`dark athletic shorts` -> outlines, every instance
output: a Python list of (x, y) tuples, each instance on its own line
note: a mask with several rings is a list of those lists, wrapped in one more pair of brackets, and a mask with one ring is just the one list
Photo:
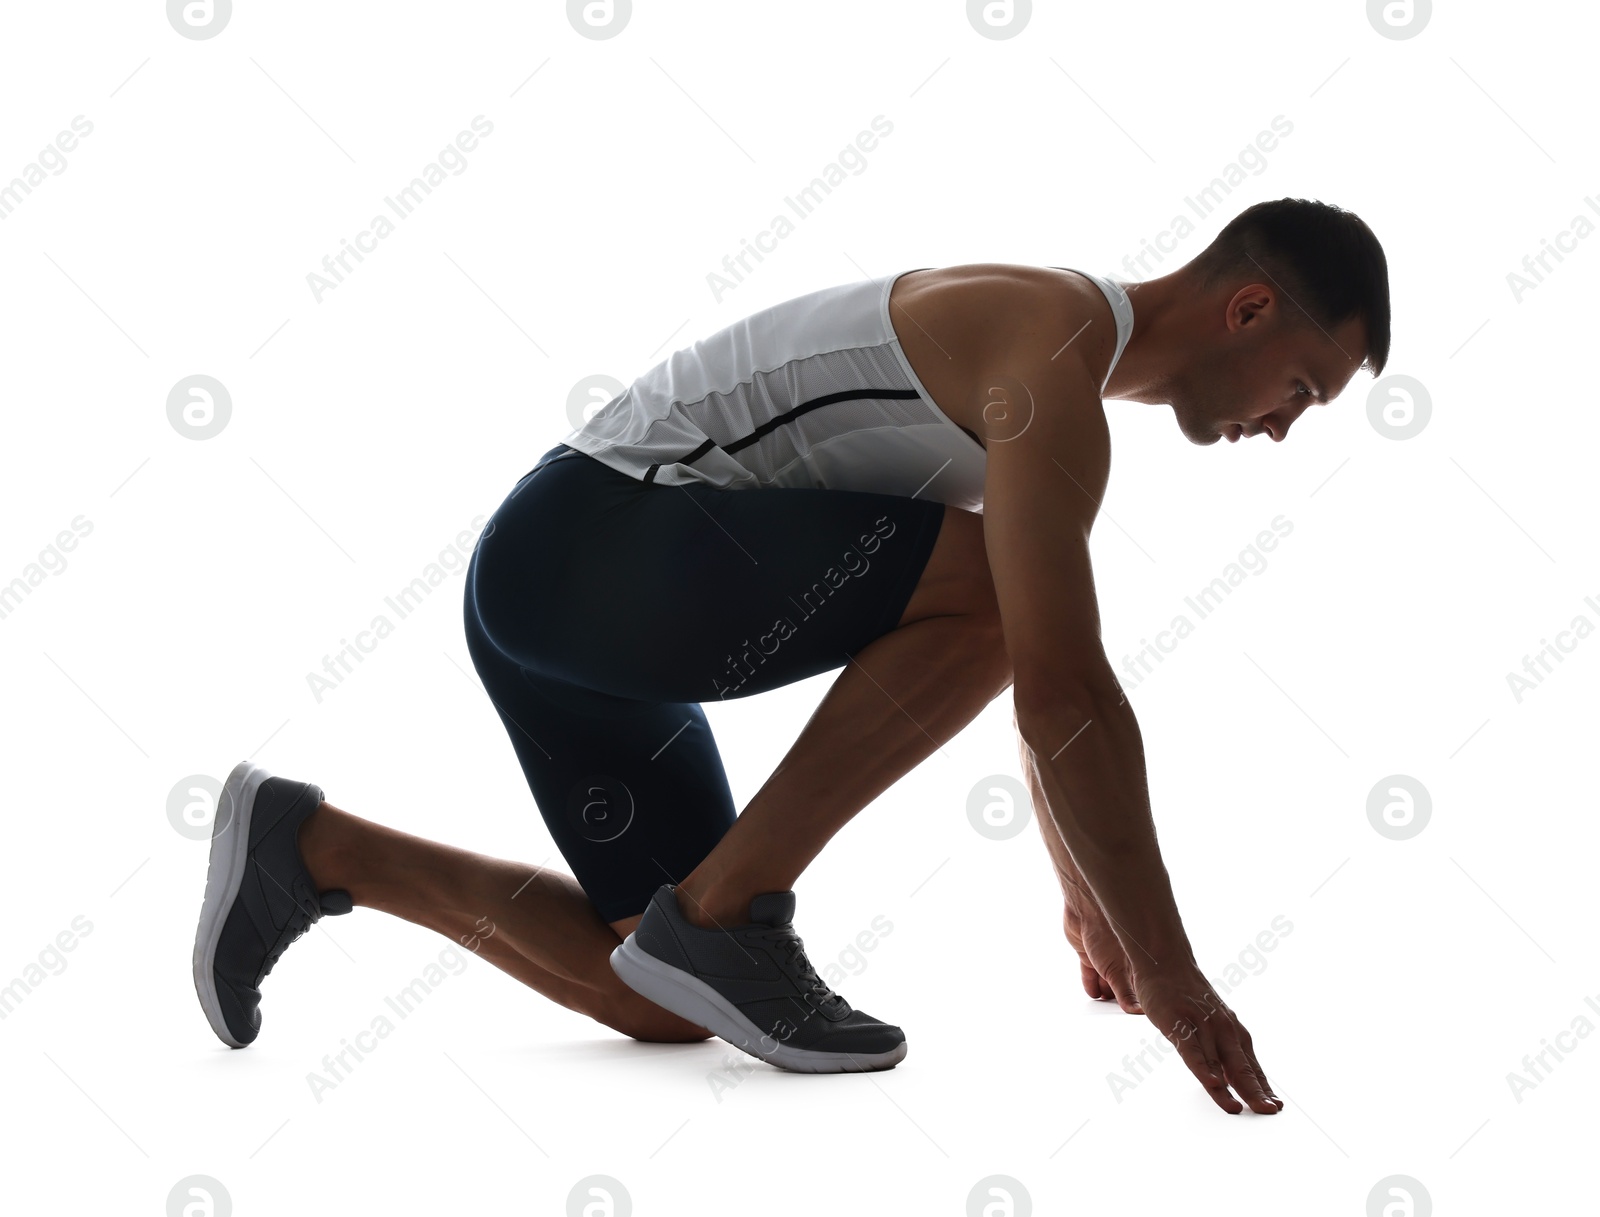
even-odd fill
[(806, 488), (725, 489), (645, 483), (559, 443), (518, 483), (485, 526), (465, 574), (464, 622), (470, 657), (507, 731), (549, 833), (604, 921), (640, 914), (660, 884), (680, 882), (711, 850), (737, 816), (727, 778), (701, 703), (749, 696), (844, 666), (852, 655), (897, 626), (936, 542), (945, 510), (941, 502), (881, 494)]

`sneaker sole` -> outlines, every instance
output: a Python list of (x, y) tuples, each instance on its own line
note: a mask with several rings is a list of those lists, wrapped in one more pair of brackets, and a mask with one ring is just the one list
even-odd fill
[(673, 1013), (716, 1034), (722, 1040), (756, 1058), (787, 1070), (810, 1073), (867, 1072), (892, 1068), (906, 1056), (905, 1041), (888, 1051), (876, 1054), (812, 1051), (775, 1043), (769, 1052), (758, 1046), (773, 1041), (715, 989), (699, 979), (648, 954), (637, 945), (631, 932), (609, 957), (614, 972), (634, 991)]
[(193, 954), (194, 984), (199, 1001), (213, 1031), (227, 1045), (236, 1049), (246, 1047), (229, 1029), (220, 1004), (215, 981), (214, 957), (224, 924), (238, 894), (245, 871), (250, 835), (250, 817), (259, 787), (272, 776), (269, 771), (244, 760), (233, 768), (223, 787), (214, 818), (205, 890)]

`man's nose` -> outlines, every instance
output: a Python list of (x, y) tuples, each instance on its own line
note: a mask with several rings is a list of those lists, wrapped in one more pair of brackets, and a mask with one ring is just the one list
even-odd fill
[(1282, 442), (1287, 436), (1291, 427), (1304, 411), (1304, 405), (1287, 410), (1277, 411), (1263, 419), (1263, 428), (1267, 430), (1275, 442)]

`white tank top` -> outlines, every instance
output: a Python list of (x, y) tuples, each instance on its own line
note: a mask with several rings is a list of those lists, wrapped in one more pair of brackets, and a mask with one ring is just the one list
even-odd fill
[[(723, 488), (804, 487), (856, 490), (930, 499), (972, 511), (982, 511), (986, 451), (976, 439), (946, 416), (913, 372), (889, 319), (889, 292), (902, 273), (823, 289), (763, 309), (669, 356), (560, 441), (644, 482), (671, 485), (698, 482)], [(1134, 328), (1131, 302), (1118, 283), (1078, 270), (1107, 296), (1116, 321), (1117, 341), (1107, 380)]]

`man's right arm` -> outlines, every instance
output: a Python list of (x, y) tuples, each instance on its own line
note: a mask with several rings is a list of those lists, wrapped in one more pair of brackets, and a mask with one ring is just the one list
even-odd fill
[(1178, 1048), (1186, 1064), (1224, 1111), (1243, 1110), (1227, 1085), (1229, 1081), (1258, 1113), (1278, 1110), (1245, 1029), (1216, 995), (1194, 961), (1156, 841), (1139, 727), (1104, 654), (1090, 559), (1089, 536), (1109, 475), (1109, 435), (1097, 384), (1082, 358), (1070, 350), (1046, 357), (1036, 334), (1022, 334), (985, 369), (996, 382), (1021, 383), (1033, 400), (1025, 420), (1017, 409), (989, 431), (984, 513), (985, 544), (1014, 678), (1013, 693), (1018, 730), (1056, 830), (1122, 943), (1144, 1013)]
[(1068, 353), (1043, 368), (1020, 367), (1008, 375), (1031, 391), (1031, 416), (1010, 439), (998, 431), (989, 437), (984, 517), (986, 547), (1014, 677), (1013, 693), (1018, 731), (1056, 824), (1077, 867), (1100, 900), (1135, 966), (1148, 975), (1152, 965), (1194, 963), (1159, 850), (1149, 804), (1141, 735), (1104, 652), (1090, 558), (1089, 536), (1109, 475), (1109, 436), (1097, 388), (1083, 361)]

